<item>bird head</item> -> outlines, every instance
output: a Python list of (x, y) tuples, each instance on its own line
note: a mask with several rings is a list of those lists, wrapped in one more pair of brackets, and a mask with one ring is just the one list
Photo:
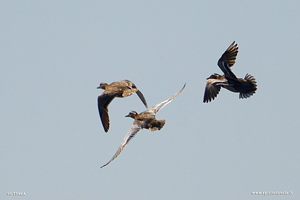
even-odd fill
[(220, 78), (220, 75), (216, 73), (213, 74), (209, 77), (206, 79), (216, 79)]
[(127, 115), (124, 117), (130, 117), (134, 119), (135, 119), (135, 115), (136, 116), (139, 114), (135, 111), (132, 111)]
[(99, 89), (104, 89), (105, 91), (105, 85), (106, 87), (107, 83), (102, 83), (104, 82), (100, 83), (100, 85), (96, 88)]

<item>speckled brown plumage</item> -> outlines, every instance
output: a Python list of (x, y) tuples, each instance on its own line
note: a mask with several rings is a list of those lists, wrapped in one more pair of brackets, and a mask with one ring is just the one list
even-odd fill
[(120, 97), (120, 98), (128, 96), (134, 93), (138, 93), (137, 94), (145, 106), (147, 107), (147, 104), (145, 99), (143, 95), (131, 81), (127, 80), (123, 80), (118, 82), (114, 82), (108, 85), (107, 83), (100, 83), (100, 86), (96, 88), (99, 89), (103, 89), (105, 90), (102, 94), (98, 96), (98, 109), (102, 124), (105, 131), (106, 132), (108, 132), (110, 124), (109, 122), (108, 107), (108, 106), (115, 97)]

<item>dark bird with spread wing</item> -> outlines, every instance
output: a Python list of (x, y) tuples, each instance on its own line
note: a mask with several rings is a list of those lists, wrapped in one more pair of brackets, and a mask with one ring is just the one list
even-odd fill
[(239, 98), (247, 98), (254, 94), (257, 89), (256, 80), (250, 74), (246, 74), (245, 78), (237, 78), (233, 72), (232, 72), (231, 68), (235, 63), (236, 58), (238, 51), (237, 43), (236, 45), (234, 41), (223, 54), (219, 60), (218, 59), (218, 64), (219, 68), (223, 71), (224, 75), (220, 75), (215, 73), (210, 76), (207, 80), (205, 90), (203, 103), (207, 103), (215, 99), (219, 92), (222, 87), (228, 89), (228, 90), (236, 93), (240, 93)]

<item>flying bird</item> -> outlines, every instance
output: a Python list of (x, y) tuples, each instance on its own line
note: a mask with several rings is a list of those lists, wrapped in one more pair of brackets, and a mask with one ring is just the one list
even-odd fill
[(101, 168), (106, 166), (116, 158), (131, 140), (139, 131), (141, 129), (149, 129), (150, 132), (154, 131), (159, 130), (164, 126), (165, 122), (165, 120), (157, 120), (155, 117), (156, 113), (165, 106), (169, 103), (177, 96), (182, 92), (185, 87), (185, 84), (182, 89), (177, 93), (170, 98), (162, 102), (143, 112), (139, 114), (135, 111), (131, 111), (126, 117), (130, 117), (134, 119), (134, 122), (132, 126), (127, 133), (120, 146), (115, 154), (111, 159), (109, 162), (102, 166), (101, 167)]
[(99, 89), (103, 89), (105, 90), (102, 94), (98, 96), (98, 107), (99, 113), (102, 123), (105, 132), (108, 132), (109, 128), (109, 123), (108, 106), (115, 97), (124, 97), (129, 96), (134, 93), (138, 93), (137, 94), (147, 109), (147, 104), (145, 99), (143, 95), (140, 90), (138, 90), (134, 83), (128, 80), (121, 80), (123, 81), (114, 82), (110, 84), (104, 83), (100, 83), (99, 87), (96, 88)]
[(222, 87), (227, 89), (232, 92), (239, 93), (239, 98), (247, 98), (254, 94), (257, 89), (256, 81), (254, 77), (247, 73), (244, 78), (237, 78), (233, 72), (232, 72), (231, 68), (235, 63), (236, 58), (238, 51), (237, 43), (236, 45), (234, 41), (226, 50), (218, 61), (219, 68), (223, 71), (224, 75), (220, 75), (216, 73), (212, 74), (209, 78), (207, 78), (204, 96), (203, 103), (207, 103), (215, 99), (219, 92)]

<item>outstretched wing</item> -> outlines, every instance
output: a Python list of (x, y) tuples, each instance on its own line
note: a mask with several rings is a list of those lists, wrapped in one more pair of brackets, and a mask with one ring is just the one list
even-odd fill
[(137, 90), (136, 93), (139, 97), (145, 106), (147, 109), (148, 107), (146, 101), (141, 91), (139, 90)]
[(108, 133), (109, 125), (109, 119), (108, 110), (108, 106), (115, 97), (115, 95), (109, 94), (105, 92), (102, 93), (102, 94), (98, 96), (98, 109), (99, 113), (102, 123), (103, 127), (106, 133), (107, 131)]
[(121, 96), (127, 96), (131, 95), (131, 94), (136, 92), (139, 97), (147, 109), (147, 107), (148, 107), (145, 99), (142, 93), (135, 85), (135, 84), (128, 80), (124, 80), (123, 83), (124, 81), (127, 85), (127, 87), (126, 85), (127, 89), (123, 91), (123, 95)]
[(141, 129), (135, 122), (132, 127), (129, 130), (122, 142), (120, 146), (115, 154), (111, 159), (109, 162), (102, 166), (100, 167), (102, 168), (106, 166), (116, 158), (122, 151), (131, 140), (138, 132)]
[(183, 87), (178, 93), (177, 93), (170, 98), (154, 106), (147, 111), (145, 112), (151, 112), (155, 115), (157, 112), (169, 103), (177, 96), (182, 92), (186, 85), (185, 83)]
[(207, 80), (205, 90), (203, 102), (206, 103), (211, 102), (209, 101), (214, 100), (217, 96), (221, 88), (220, 86), (217, 86), (213, 84), (217, 82), (221, 80), (215, 79), (210, 78), (208, 79)]
[(233, 73), (230, 68), (231, 67), (235, 64), (236, 57), (238, 52), (238, 50), (237, 43), (236, 45), (234, 41), (227, 49), (223, 54), (219, 60), (218, 61), (218, 65), (221, 70), (222, 70), (226, 77), (227, 76), (236, 77)]

